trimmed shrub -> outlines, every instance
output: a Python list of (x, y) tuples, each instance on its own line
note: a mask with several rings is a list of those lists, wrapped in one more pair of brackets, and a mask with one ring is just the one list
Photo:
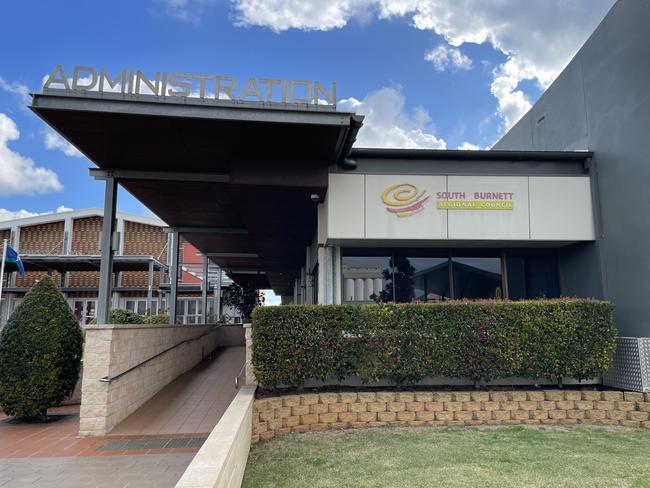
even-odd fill
[[(141, 324), (145, 323), (145, 316), (139, 314), (133, 311), (122, 309), (117, 308), (115, 309), (111, 309), (109, 313), (109, 324), (117, 325), (136, 324)], [(91, 324), (97, 324), (97, 317), (91, 321)]]
[(50, 277), (45, 276), (29, 290), (24, 299), (13, 312), (0, 337), (0, 406), (6, 414), (24, 418), (44, 418), (49, 407), (57, 405), (72, 392), (78, 379), (82, 354), (83, 334), (70, 308)]
[(169, 324), (169, 316), (167, 312), (163, 312), (158, 314), (145, 316), (143, 318), (143, 323), (152, 325), (163, 324)]
[(395, 304), (263, 307), (253, 311), (253, 366), (259, 382), (266, 387), (290, 386), (299, 387), (307, 380), (341, 379), (356, 375), (366, 382), (389, 378), (397, 385), (409, 385), (431, 376), (468, 378), (478, 383), (495, 379), (519, 376), (533, 379), (570, 377), (581, 379), (596, 377), (608, 369), (614, 352), (616, 331), (613, 321), (613, 306), (608, 302), (578, 299), (559, 299), (510, 302), (500, 300), (433, 304)]

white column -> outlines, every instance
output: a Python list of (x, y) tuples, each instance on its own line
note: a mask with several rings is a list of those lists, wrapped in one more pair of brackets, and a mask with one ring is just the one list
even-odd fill
[(374, 281), (374, 292), (378, 295), (380, 294), (383, 289), (383, 279), (381, 278), (375, 278)]
[(355, 285), (354, 280), (350, 278), (346, 278), (345, 280), (344, 287), (344, 300), (347, 301), (354, 301), (355, 297)]
[(333, 304), (341, 304), (343, 292), (342, 287), (342, 270), (341, 247), (335, 245), (333, 255), (333, 284), (334, 282), (333, 291), (334, 294), (333, 299)]
[(364, 290), (365, 298), (368, 299), (374, 292), (375, 294), (374, 285), (374, 280), (371, 278), (366, 278), (364, 282)]
[(362, 278), (359, 278), (355, 279), (355, 301), (360, 301), (365, 299), (364, 296), (364, 281)]
[(317, 251), (318, 255), (318, 291), (317, 304), (325, 304), (326, 288), (326, 274), (325, 251), (325, 247), (319, 246)]

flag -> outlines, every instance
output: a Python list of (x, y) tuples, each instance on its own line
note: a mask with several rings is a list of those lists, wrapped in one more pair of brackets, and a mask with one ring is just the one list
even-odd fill
[(25, 273), (23, 262), (18, 254), (11, 246), (7, 245), (5, 262), (12, 263), (16, 264), (20, 276), (23, 277)]

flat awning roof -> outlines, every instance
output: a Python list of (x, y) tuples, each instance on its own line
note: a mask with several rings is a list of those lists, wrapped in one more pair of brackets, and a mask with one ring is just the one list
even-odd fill
[[(47, 271), (63, 273), (63, 272), (86, 271), (99, 271), (100, 267), (101, 256), (97, 255), (30, 255), (21, 254), (20, 256), (26, 271)], [(167, 266), (152, 256), (141, 256), (132, 255), (128, 256), (114, 256), (113, 261), (113, 272), (134, 271), (148, 271), (151, 262), (155, 271), (167, 271)], [(6, 263), (6, 269), (9, 271), (17, 271), (16, 265), (12, 263)]]
[(317, 214), (312, 194), (322, 201), (327, 190), (328, 165), (345, 160), (364, 118), (351, 113), (334, 111), (331, 107), (309, 106), (298, 108), (265, 104), (166, 98), (142, 95), (49, 90), (34, 96), (31, 109), (98, 166), (97, 178), (112, 177), (172, 228), (176, 229), (239, 283), (262, 288), (272, 288), (279, 294), (290, 294), (305, 258), (305, 250), (316, 232)]

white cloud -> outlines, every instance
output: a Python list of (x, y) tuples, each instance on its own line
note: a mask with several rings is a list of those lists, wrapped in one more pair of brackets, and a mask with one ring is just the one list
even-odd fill
[(49, 169), (42, 167), (37, 167), (32, 159), (25, 157), (9, 148), (8, 141), (19, 140), (20, 134), (15, 122), (4, 114), (0, 112), (0, 196), (5, 196), (13, 194), (27, 194), (44, 193), (50, 191), (60, 191), (63, 187), (55, 173)]
[(216, 0), (158, 0), (158, 3), (164, 4), (166, 13), (172, 17), (183, 22), (196, 25), (198, 24), (206, 8), (216, 3)]
[(38, 215), (38, 213), (31, 212), (23, 209), (16, 211), (11, 211), (4, 208), (0, 208), (0, 221), (4, 221), (17, 219), (30, 217)]
[(405, 97), (398, 88), (383, 88), (369, 94), (361, 101), (354, 98), (345, 99), (338, 102), (337, 107), (341, 110), (349, 110), (365, 116), (363, 127), (360, 129), (355, 147), (407, 148), (415, 149), (419, 148), (442, 149), (446, 147), (445, 141), (436, 137), (432, 129), (429, 114), (424, 108), (418, 107), (410, 112), (404, 111)]
[(465, 141), (459, 147), (458, 145), (458, 149), (463, 150), (478, 150), (482, 149), (478, 145)]
[(25, 104), (29, 104), (31, 102), (31, 98), (29, 94), (29, 90), (27, 86), (23, 84), (16, 82), (8, 82), (0, 76), (0, 89), (7, 92), (15, 95), (19, 97), (21, 101)]
[(522, 80), (534, 80), (543, 88), (548, 87), (594, 29), (615, 0), (502, 0), (489, 2), (484, 0), (334, 0), (326, 2), (319, 0), (233, 0), (236, 22), (240, 25), (264, 26), (278, 32), (293, 28), (307, 30), (325, 30), (344, 27), (352, 17), (374, 13), (378, 18), (409, 17), (414, 27), (423, 30), (429, 30), (443, 37), (449, 45), (456, 48), (467, 43), (488, 43), (507, 57), (506, 62), (494, 69), (491, 92), (497, 98), (498, 108), (505, 129), (510, 127), (531, 107), (531, 102), (518, 87)]
[(53, 211), (40, 213), (36, 212), (31, 212), (27, 210), (23, 209), (15, 211), (12, 211), (4, 208), (0, 208), (0, 221), (4, 221), (17, 219), (37, 216), (63, 212), (72, 211), (73, 209), (60, 205)]
[(80, 158), (84, 156), (79, 150), (50, 128), (47, 128), (42, 131), (43, 139), (46, 148), (50, 150), (60, 150), (67, 156)]
[(472, 66), (472, 60), (457, 48), (442, 44), (440, 44), (435, 48), (425, 53), (424, 59), (432, 63), (436, 71), (442, 72), (449, 68), (453, 71), (460, 70), (469, 70)]
[(364, 7), (371, 6), (375, 1), (369, 0), (234, 0), (236, 12), (236, 24), (246, 26), (263, 26), (268, 27), (277, 32), (285, 31), (289, 29), (314, 30), (324, 31), (344, 27), (352, 15), (361, 15)]

